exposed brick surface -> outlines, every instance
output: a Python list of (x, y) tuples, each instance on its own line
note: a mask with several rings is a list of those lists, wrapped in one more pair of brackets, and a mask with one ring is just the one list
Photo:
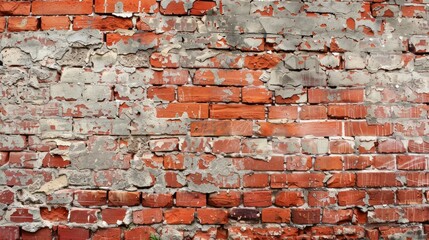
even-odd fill
[(296, 1), (194, 0), (0, 0), (0, 239), (94, 239), (330, 239), (427, 239), (429, 235), (429, 140), (428, 136), (429, 70), (428, 2), (421, 0), (366, 0), (344, 1), (306, 0)]

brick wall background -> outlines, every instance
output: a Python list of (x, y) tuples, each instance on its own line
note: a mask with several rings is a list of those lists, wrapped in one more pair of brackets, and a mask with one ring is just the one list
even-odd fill
[(0, 5), (0, 105), (0, 239), (148, 239), (152, 235), (167, 239), (403, 239), (425, 239), (429, 231), (428, 111), (429, 93), (429, 49), (428, 4), (426, 0), (310, 1), (234, 0), (67, 0), (2, 1)]

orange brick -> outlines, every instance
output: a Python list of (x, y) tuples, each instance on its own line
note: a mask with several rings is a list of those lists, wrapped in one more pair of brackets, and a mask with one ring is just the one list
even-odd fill
[(243, 102), (246, 103), (271, 103), (273, 94), (272, 92), (264, 88), (257, 88), (247, 87), (242, 89), (242, 94)]
[(27, 31), (34, 31), (38, 30), (38, 19), (35, 17), (9, 17), (8, 22), (8, 31), (14, 32)]
[(147, 95), (149, 99), (154, 99), (155, 101), (159, 100), (166, 101), (170, 101), (170, 102), (175, 100), (175, 91), (176, 91), (174, 87), (161, 87), (153, 86), (148, 88)]
[(133, 24), (131, 19), (127, 19), (123, 18), (107, 16), (76, 16), (73, 20), (73, 30), (88, 29), (98, 29), (102, 31), (111, 31), (119, 29), (129, 29), (133, 27)]
[(243, 136), (251, 136), (253, 132), (253, 125), (252, 121), (232, 121), (225, 120), (221, 121), (200, 121), (191, 123), (191, 136), (236, 136), (234, 135)]
[(313, 88), (308, 90), (308, 99), (309, 103), (339, 103), (337, 102), (346, 103), (356, 103), (363, 102), (364, 98), (364, 89), (317, 89)]
[(86, 14), (92, 14), (93, 0), (36, 0), (32, 2), (32, 13), (35, 15), (65, 15)]
[(254, 105), (234, 104), (216, 104), (210, 106), (210, 118), (221, 119), (265, 119), (265, 107), (262, 105)]
[(199, 220), (201, 224), (227, 224), (228, 222), (228, 211), (227, 211), (223, 209), (216, 209), (205, 208), (201, 209), (197, 209), (197, 215)]
[(174, 209), (165, 210), (164, 215), (166, 223), (169, 224), (175, 225), (176, 224), (191, 224), (194, 220), (195, 209), (191, 208), (172, 208)]
[(135, 12), (156, 13), (158, 10), (158, 4), (156, 0), (95, 0), (95, 13), (112, 13), (131, 12)]
[(189, 118), (199, 118), (201, 119), (208, 118), (209, 112), (208, 104), (190, 103), (170, 103), (167, 105), (162, 105), (157, 107), (156, 109), (157, 117), (160, 118), (173, 118), (182, 117), (184, 113), (185, 115), (186, 113)]
[(163, 218), (162, 210), (158, 208), (153, 208), (155, 209), (145, 209), (134, 211), (133, 212), (133, 222), (136, 224), (151, 224), (158, 223), (162, 222)]
[(65, 16), (42, 16), (41, 19), (41, 29), (44, 30), (68, 30), (70, 26), (70, 21), (69, 17)]
[(16, 2), (18, 1), (2, 1), (0, 5), (0, 16), (6, 16), (21, 15), (26, 16), (30, 15), (30, 11), (31, 3), (30, 1), (26, 2), (22, 1)]
[(180, 102), (240, 102), (240, 89), (232, 87), (201, 87), (188, 86), (184, 87), (178, 87), (178, 98)]
[(341, 122), (312, 122), (290, 123), (280, 124), (264, 122), (260, 122), (260, 133), (259, 131), (260, 136), (274, 136), (297, 137), (303, 137), (309, 135), (318, 137), (329, 136), (338, 136), (342, 135), (342, 126)]

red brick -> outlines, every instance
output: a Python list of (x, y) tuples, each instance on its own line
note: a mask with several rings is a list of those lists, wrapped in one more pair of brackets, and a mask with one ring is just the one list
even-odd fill
[(322, 207), (331, 206), (337, 203), (337, 200), (335, 192), (321, 191), (309, 191), (308, 194), (308, 198), (307, 196), (308, 205), (312, 207)]
[(12, 32), (29, 31), (34, 31), (38, 30), (38, 19), (35, 17), (9, 17), (8, 22), (8, 31)]
[(178, 175), (178, 173), (174, 172), (165, 172), (164, 178), (166, 183), (166, 186), (170, 188), (180, 188), (184, 186), (184, 183), (179, 182)]
[(315, 170), (341, 170), (343, 169), (343, 165), (342, 158), (341, 156), (317, 156), (315, 160), (314, 167)]
[(275, 205), (278, 206), (286, 207), (295, 206), (300, 206), (304, 204), (305, 202), (304, 197), (302, 192), (292, 191), (282, 191), (277, 194), (275, 198)]
[(23, 208), (19, 208), (15, 209), (11, 209), (12, 213), (10, 216), (10, 221), (13, 222), (18, 223), (33, 222), (33, 215), (30, 211), (29, 209)]
[(427, 13), (427, 12), (424, 5), (405, 5), (401, 7), (402, 16), (408, 18), (420, 17), (424, 17)]
[(367, 113), (366, 107), (363, 105), (352, 105), (349, 104), (345, 105), (329, 105), (328, 108), (328, 115), (330, 118), (349, 119), (361, 119), (366, 117)]
[(32, 13), (35, 15), (61, 15), (84, 14), (92, 14), (92, 4), (93, 6), (92, 0), (36, 0), (32, 2)]
[(153, 73), (154, 77), (149, 80), (149, 83), (153, 85), (183, 85), (187, 83), (188, 83), (189, 74), (188, 70), (182, 69), (163, 69), (163, 71), (156, 71)]
[(123, 221), (125, 217), (127, 209), (123, 208), (107, 208), (101, 210), (101, 214), (102, 220), (109, 224), (117, 224), (118, 221)]
[(342, 135), (342, 126), (341, 122), (312, 122), (290, 123), (278, 124), (274, 123), (263, 122), (259, 123), (260, 127), (259, 134), (262, 136), (274, 136), (297, 137), (303, 137), (309, 135), (317, 137), (330, 136), (338, 136)]
[(362, 205), (366, 204), (364, 203), (365, 195), (366, 197), (365, 191), (353, 190), (347, 190), (349, 191), (344, 191), (338, 192), (338, 204), (341, 206), (355, 206)]
[(0, 190), (0, 203), (3, 204), (10, 204), (14, 202), (14, 194), (15, 196), (14, 192), (11, 191), (7, 189), (3, 189), (5, 190)]
[(92, 236), (92, 240), (97, 240), (116, 239), (120, 239), (121, 237), (121, 228), (108, 228), (102, 229), (104, 228), (98, 228), (94, 233)]
[(31, 14), (30, 13), (31, 2), (27, 2), (21, 1), (23, 2), (7, 1), (3, 1), (1, 2), (0, 11), (0, 16), (9, 16), (18, 15), (22, 15), (26, 16)]
[(247, 174), (243, 176), (243, 185), (244, 187), (253, 188), (259, 188), (268, 187), (269, 185), (269, 175), (264, 173), (254, 173), (252, 174)]
[(253, 121), (231, 121), (225, 120), (223, 121), (200, 121), (191, 123), (191, 136), (232, 136), (236, 135), (241, 136), (251, 136), (253, 133)]
[(369, 221), (372, 222), (395, 222), (399, 220), (400, 214), (398, 210), (399, 209), (389, 208), (378, 208), (374, 209), (373, 215), (369, 217)]
[(75, 208), (70, 210), (70, 222), (79, 223), (96, 223), (97, 221), (97, 215), (99, 211), (100, 210), (92, 209), (77, 209)]
[(327, 182), (327, 186), (331, 188), (338, 188), (351, 187), (355, 186), (356, 179), (356, 175), (353, 173), (345, 172), (341, 172), (343, 173), (332, 173), (332, 175)]
[(309, 105), (305, 105), (301, 107), (301, 111), (299, 113), (299, 118), (303, 120), (323, 119), (326, 119), (327, 117), (327, 110), (326, 106)]
[(182, 170), (186, 169), (185, 168), (184, 161), (185, 161), (185, 157), (184, 155), (179, 153), (179, 154), (174, 155), (174, 154), (169, 155), (165, 155), (163, 165), (165, 169)]
[(137, 33), (131, 36), (122, 35), (115, 33), (107, 34), (106, 37), (106, 42), (107, 46), (111, 46), (118, 43), (122, 41), (125, 44), (133, 43), (137, 42), (142, 45), (145, 45), (152, 46), (152, 44), (156, 46), (158, 45), (158, 40), (159, 36), (157, 34), (149, 32), (144, 32), (142, 33)]
[(402, 153), (406, 152), (406, 147), (405, 149), (404, 145), (401, 140), (391, 139), (384, 139), (378, 141), (377, 151), (380, 153)]
[(265, 119), (265, 107), (262, 105), (254, 105), (234, 104), (216, 104), (210, 106), (210, 118), (219, 119)]
[(370, 125), (365, 121), (360, 121), (358, 122), (345, 122), (345, 135), (348, 136), (387, 136), (392, 135), (393, 131), (393, 127), (392, 124), (388, 123), (375, 125)]
[(73, 30), (90, 29), (98, 29), (102, 31), (112, 31), (118, 29), (129, 29), (133, 27), (133, 25), (131, 19), (127, 19), (123, 18), (106, 16), (76, 16), (73, 20)]
[(245, 103), (271, 103), (273, 94), (272, 92), (264, 88), (248, 87), (246, 87), (242, 89), (242, 101)]
[(269, 107), (268, 108), (268, 118), (271, 119), (283, 119), (294, 120), (298, 118), (298, 107), (296, 106), (271, 106)]
[(346, 170), (360, 170), (365, 169), (371, 166), (372, 162), (371, 156), (359, 155), (350, 155), (346, 156), (343, 156), (344, 168)]
[(271, 194), (273, 193), (270, 191), (256, 191), (252, 192), (245, 192), (243, 195), (243, 205), (246, 207), (267, 207), (272, 205)]
[(395, 17), (395, 13), (393, 12), (391, 8), (397, 6), (388, 4), (380, 3), (373, 3), (375, 4), (371, 4), (371, 12), (374, 17)]
[(320, 221), (320, 209), (292, 209), (292, 215), (291, 213), (292, 218), (292, 222), (296, 224), (318, 224)]
[(400, 204), (421, 204), (423, 199), (423, 195), (421, 190), (411, 190), (405, 189), (403, 190), (398, 190), (396, 195), (397, 197), (397, 202)]
[(154, 139), (149, 141), (150, 150), (154, 152), (166, 152), (178, 150), (178, 148), (179, 140), (176, 138), (164, 138), (160, 139)]
[(279, 104), (289, 104), (296, 103), (307, 102), (307, 89), (305, 88), (301, 89), (293, 89), (296, 91), (292, 96), (284, 98), (280, 95), (276, 95), (275, 98), (275, 102)]
[(353, 141), (343, 140), (331, 140), (329, 143), (329, 147), (331, 155), (332, 154), (342, 154), (353, 153), (354, 151), (354, 143)]
[(271, 177), (271, 187), (274, 188), (308, 188), (323, 187), (323, 181), (325, 177), (326, 176), (322, 173), (289, 173), (285, 174), (272, 174)]
[(291, 211), (290, 209), (278, 208), (264, 208), (266, 209), (262, 209), (262, 222), (265, 223), (290, 223), (291, 217)]
[(148, 193), (143, 193), (142, 196), (142, 205), (145, 207), (171, 207), (173, 204), (173, 198), (172, 194), (167, 194), (169, 193), (164, 194)]
[(158, 118), (175, 118), (182, 117), (185, 113), (190, 118), (197, 118), (201, 119), (208, 118), (209, 114), (209, 108), (208, 104), (192, 103), (170, 103), (167, 105), (161, 105), (156, 108), (156, 114)]
[(345, 223), (352, 222), (353, 216), (353, 211), (350, 209), (324, 209), (322, 215), (323, 215), (322, 219), (322, 223), (333, 224), (340, 224)]
[(424, 141), (420, 142), (412, 140), (411, 139), (408, 143), (408, 150), (409, 152), (418, 153), (428, 153), (429, 151), (429, 142)]
[(197, 15), (199, 16), (204, 15), (210, 10), (216, 7), (216, 2), (208, 1), (197, 1), (195, 2), (194, 2), (190, 12), (191, 15)]
[(70, 165), (72, 163), (68, 160), (65, 160), (62, 156), (58, 155), (52, 155), (49, 153), (47, 153), (43, 159), (42, 162), (42, 166), (45, 167), (49, 167), (64, 168)]
[(140, 192), (136, 192), (116, 191), (109, 191), (108, 196), (108, 205), (111, 206), (135, 206), (140, 204)]
[[(283, 139), (279, 140), (275, 139), (273, 142), (273, 153), (278, 154), (285, 154), (300, 153), (301, 151), (301, 139), (295, 138), (289, 138), (287, 139)], [(287, 165), (288, 161), (293, 161), (290, 159), (296, 157), (300, 158), (300, 156), (287, 156), (286, 159), (286, 163)]]
[(51, 229), (47, 228), (42, 228), (34, 232), (32, 232), (22, 231), (22, 240), (30, 240), (47, 239), (52, 239), (52, 233)]
[(373, 156), (372, 164), (375, 168), (380, 169), (392, 170), (395, 169), (396, 165), (396, 163), (395, 156), (391, 155), (375, 155), (377, 156)]
[(284, 161), (283, 157), (274, 156), (268, 161), (266, 161), (256, 160), (252, 158), (237, 158), (233, 159), (233, 163), (235, 167), (239, 170), (244, 170), (265, 171), (283, 171), (284, 169)]
[(138, 210), (133, 212), (133, 222), (136, 224), (151, 224), (158, 223), (162, 222), (163, 218), (162, 210), (159, 208), (156, 208), (152, 209), (146, 209)]
[(187, 10), (185, 4), (188, 4), (192, 1), (186, 0), (173, 1), (161, 0), (160, 5), (160, 12), (165, 15), (185, 15), (187, 14)]
[(286, 170), (293, 171), (304, 171), (308, 170), (312, 168), (312, 157), (310, 156), (287, 156), (285, 157), (286, 165)]
[[(259, 86), (263, 84), (258, 78), (262, 75), (262, 71), (242, 70), (235, 70), (213, 69), (199, 69), (194, 73), (193, 83), (196, 85), (213, 85), (236, 86)], [(201, 1), (197, 1), (197, 3)]]
[(308, 102), (311, 103), (340, 103), (338, 102), (345, 103), (358, 103), (363, 102), (364, 98), (364, 89), (308, 89)]
[(42, 16), (41, 19), (41, 30), (45, 30), (43, 31), (50, 30), (68, 30), (70, 26), (70, 20), (68, 16)]
[(411, 222), (425, 222), (429, 221), (429, 208), (428, 206), (425, 206), (421, 207), (414, 207), (404, 208), (404, 218), (408, 219)]
[(244, 64), (245, 67), (251, 69), (269, 69), (275, 67), (282, 60), (280, 56), (275, 54), (259, 54), (257, 55), (249, 55), (245, 57)]
[(124, 231), (124, 239), (127, 240), (135, 240), (146, 239), (150, 239), (153, 234), (155, 237), (159, 237), (155, 229), (151, 227), (147, 226), (140, 226), (130, 229)]
[(212, 152), (215, 153), (236, 153), (240, 152), (241, 146), (241, 140), (237, 138), (216, 138), (211, 142), (212, 148)]
[(0, 17), (0, 32), (4, 32), (6, 28), (6, 18), (4, 17)]
[(166, 54), (165, 55), (161, 53), (155, 52), (150, 56), (150, 63), (152, 67), (157, 68), (176, 68), (180, 67), (180, 65), (179, 61), (180, 57), (179, 54), (170, 53)]
[(126, 0), (127, 1), (121, 0), (95, 0), (95, 12), (98, 13), (112, 13), (117, 12), (117, 6), (122, 6), (121, 12), (138, 12), (153, 13), (157, 12), (158, 8), (158, 4), (156, 0), (140, 0), (136, 1)]
[(42, 218), (42, 219), (53, 222), (67, 221), (69, 211), (66, 208), (62, 207), (52, 208), (54, 207), (50, 208), (40, 208), (40, 214)]
[(371, 205), (375, 205), (394, 204), (395, 202), (395, 194), (393, 191), (389, 190), (369, 190), (367, 191), (368, 197), (368, 203)]
[(208, 203), (210, 206), (219, 207), (235, 207), (240, 205), (241, 203), (241, 194), (238, 192), (234, 191), (231, 191), (227, 192), (223, 192), (213, 193), (209, 195), (208, 199)]
[(19, 227), (17, 226), (0, 226), (0, 230), (2, 238), (2, 239), (7, 240), (19, 239), (20, 235), (19, 232)]
[(107, 201), (107, 193), (106, 191), (98, 190), (78, 190), (74, 192), (74, 198), (76, 202), (82, 206), (89, 206), (87, 207), (94, 206), (99, 206), (106, 205)]
[(176, 224), (190, 224), (194, 221), (194, 217), (195, 209), (191, 208), (175, 208), (173, 209), (169, 209), (164, 211), (164, 215), (166, 223), (169, 224), (175, 225)]
[(90, 238), (90, 231), (89, 229), (73, 227), (71, 228), (67, 226), (58, 226), (58, 235), (59, 239), (64, 240), (86, 240)]
[(190, 86), (178, 87), (178, 98), (179, 102), (240, 102), (240, 89), (235, 87), (208, 87)]
[(36, 168), (35, 162), (38, 160), (39, 156), (34, 152), (11, 152), (9, 155), (9, 164), (11, 167), (30, 168)]
[(387, 187), (402, 186), (402, 183), (397, 180), (397, 176), (396, 173), (392, 172), (359, 172), (355, 175), (357, 175), (357, 184), (355, 184), (359, 187)]
[(425, 156), (419, 155), (397, 155), (396, 157), (397, 169), (404, 170), (425, 170), (427, 167), (427, 160)]
[(159, 100), (166, 101), (170, 101), (170, 102), (175, 100), (175, 91), (176, 91), (174, 87), (161, 87), (151, 86), (153, 87), (149, 87), (147, 91), (147, 95), (149, 99)]
[(180, 191), (176, 193), (176, 206), (185, 207), (201, 207), (206, 206), (206, 195), (202, 193)]
[(197, 215), (198, 219), (201, 224), (227, 224), (228, 222), (228, 211), (221, 209), (201, 208), (203, 209), (197, 209)]
[(410, 172), (406, 174), (406, 182), (408, 187), (420, 187), (429, 186), (429, 173), (425, 172)]

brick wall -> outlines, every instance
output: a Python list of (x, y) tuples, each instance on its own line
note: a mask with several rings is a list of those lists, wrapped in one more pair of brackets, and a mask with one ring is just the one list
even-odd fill
[(150, 235), (170, 239), (404, 239), (425, 239), (429, 231), (429, 125), (428, 116), (429, 90), (429, 49), (428, 2), (423, 0), (328, 1), (186, 0), (54, 0), (0, 1), (0, 239), (149, 239)]

